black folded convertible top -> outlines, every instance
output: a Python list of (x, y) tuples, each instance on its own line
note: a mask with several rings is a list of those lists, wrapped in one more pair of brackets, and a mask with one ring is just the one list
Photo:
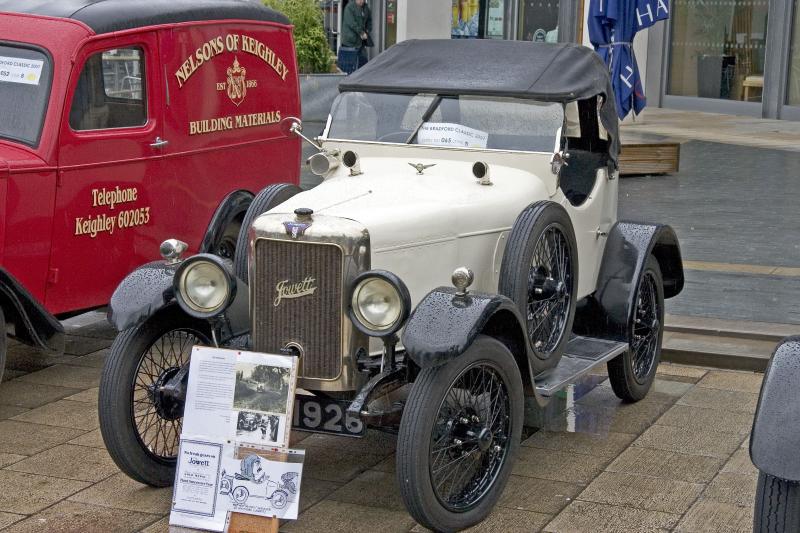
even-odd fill
[(69, 18), (83, 22), (98, 34), (152, 25), (196, 21), (233, 19), (251, 20), (289, 24), (288, 20), (284, 15), (266, 7), (258, 0), (0, 0), (0, 12), (15, 12), (42, 15), (61, 18)]
[(604, 101), (600, 114), (603, 125), (610, 135), (609, 154), (616, 163), (618, 152), (618, 122), (608, 68), (593, 50), (577, 44), (537, 43), (522, 41), (456, 39), (452, 40), (408, 40), (391, 47), (340, 83), (340, 92), (364, 91), (407, 94), (430, 93), (452, 95), (473, 95), (524, 98), (542, 101), (566, 103), (601, 95)]

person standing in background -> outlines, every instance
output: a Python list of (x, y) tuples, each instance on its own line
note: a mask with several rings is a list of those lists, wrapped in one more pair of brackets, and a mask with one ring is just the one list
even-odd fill
[(342, 39), (338, 57), (338, 65), (345, 73), (350, 74), (367, 63), (367, 52), (366, 48), (372, 46), (372, 40), (370, 35), (372, 28), (371, 12), (365, 0), (350, 0), (344, 10), (342, 22)]

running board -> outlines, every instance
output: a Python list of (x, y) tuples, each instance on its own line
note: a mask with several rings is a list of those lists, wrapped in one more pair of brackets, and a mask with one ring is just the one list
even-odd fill
[(575, 336), (569, 340), (559, 364), (553, 369), (541, 374), (535, 378), (535, 387), (538, 394), (545, 397), (550, 397), (595, 367), (608, 361), (625, 352), (628, 348), (628, 344), (619, 342), (587, 337)]

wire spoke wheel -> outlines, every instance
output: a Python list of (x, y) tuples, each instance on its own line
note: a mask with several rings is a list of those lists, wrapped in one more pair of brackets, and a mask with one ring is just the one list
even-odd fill
[(131, 418), (138, 438), (145, 449), (154, 456), (161, 459), (171, 459), (176, 457), (182, 426), (183, 403), (163, 398), (159, 389), (175, 376), (184, 365), (188, 364), (193, 346), (203, 342), (193, 331), (187, 329), (171, 330), (159, 338), (142, 354), (131, 390), (132, 402)]
[(550, 353), (554, 351), (564, 336), (570, 313), (573, 288), (572, 269), (569, 245), (564, 234), (556, 224), (550, 224), (541, 234), (534, 247), (528, 277), (528, 296), (526, 317), (528, 334), (532, 347), (540, 353)]
[(491, 363), (481, 362), (473, 365), (460, 374), (452, 384), (439, 408), (431, 436), (430, 449), (430, 475), (435, 494), (444, 507), (453, 512), (461, 512), (470, 508), (490, 489), (498, 474), (508, 449), (510, 430), (510, 404), (508, 390), (496, 368)]
[(652, 369), (658, 347), (661, 311), (657, 295), (656, 281), (652, 273), (648, 270), (643, 277), (637, 297), (632, 336), (632, 340), (630, 348), (632, 354), (631, 361), (634, 375), (639, 382), (643, 382), (649, 374)]

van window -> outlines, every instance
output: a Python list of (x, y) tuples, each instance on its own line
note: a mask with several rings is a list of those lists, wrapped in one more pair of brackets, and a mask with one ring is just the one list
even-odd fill
[(73, 99), (69, 120), (71, 128), (78, 131), (143, 126), (147, 121), (145, 67), (143, 50), (139, 48), (123, 48), (104, 51), (92, 55), (86, 62), (78, 82)]

